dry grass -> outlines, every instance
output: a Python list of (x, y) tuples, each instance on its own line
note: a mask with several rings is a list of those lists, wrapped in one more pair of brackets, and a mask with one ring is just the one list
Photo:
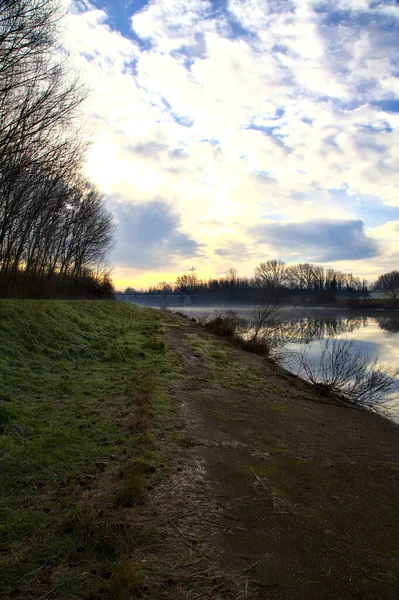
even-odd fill
[(183, 600), (231, 598), (250, 598), (248, 580), (243, 573), (227, 573), (220, 570), (214, 539), (221, 530), (231, 530), (240, 526), (229, 514), (229, 507), (217, 501), (210, 491), (206, 483), (206, 475), (203, 462), (186, 459), (172, 476), (161, 483), (152, 493), (138, 519), (137, 526), (145, 531), (148, 527), (157, 529), (159, 539), (149, 551), (148, 559), (153, 566), (153, 573), (146, 583), (146, 591), (142, 596), (147, 599), (172, 600)]

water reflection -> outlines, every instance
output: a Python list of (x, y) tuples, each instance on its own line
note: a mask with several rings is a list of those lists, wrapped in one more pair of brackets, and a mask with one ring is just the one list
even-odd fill
[[(399, 422), (398, 378), (399, 368), (399, 316), (387, 317), (372, 317), (360, 315), (352, 316), (341, 316), (335, 317), (292, 317), (284, 319), (275, 319), (274, 324), (270, 323), (274, 343), (278, 350), (276, 354), (278, 360), (282, 356), (282, 364), (290, 371), (297, 373), (299, 365), (298, 356), (305, 346), (309, 350), (316, 365), (320, 364), (323, 341), (331, 339), (351, 340), (362, 354), (378, 360), (379, 364), (386, 367), (393, 374), (393, 380), (397, 383), (395, 392), (387, 395), (385, 407), (387, 412), (395, 421)], [(270, 332), (265, 332), (267, 336)]]
[[(399, 312), (390, 313), (374, 311), (360, 314), (353, 311), (340, 311), (328, 309), (294, 309), (288, 307), (282, 309), (277, 318), (270, 320), (267, 326), (266, 336), (272, 343), (277, 355), (282, 347), (282, 356), (286, 350), (293, 354), (305, 346), (316, 358), (321, 354), (320, 345), (324, 339), (351, 339), (362, 353), (366, 354), (395, 371), (399, 371)], [(183, 311), (191, 316), (198, 317), (205, 313), (212, 315), (219, 311), (221, 307), (185, 307)], [(399, 422), (399, 402), (396, 394), (390, 400), (390, 407), (395, 419)], [(247, 321), (251, 320), (251, 307), (238, 307), (237, 311), (240, 317)], [(296, 365), (286, 367), (295, 372)]]
[(267, 328), (267, 334), (274, 330), (274, 337), (288, 345), (290, 349), (296, 349), (304, 344), (314, 346), (315, 351), (321, 340), (335, 338), (351, 339), (362, 352), (390, 365), (395, 369), (399, 369), (399, 314), (391, 317), (373, 317), (361, 315), (328, 315), (323, 316), (309, 314), (305, 316), (293, 315), (286, 317), (281, 313), (279, 317), (270, 322)]
[(277, 319), (271, 320), (269, 326), (278, 330), (282, 336), (287, 340), (294, 341), (302, 344), (306, 344), (314, 340), (321, 340), (325, 338), (332, 338), (346, 334), (350, 334), (362, 327), (367, 327), (368, 317), (338, 317), (332, 318), (325, 318), (293, 317), (282, 319), (281, 317)]
[(379, 327), (386, 332), (391, 335), (394, 335), (399, 333), (399, 319), (389, 318), (383, 318), (378, 321), (378, 323)]

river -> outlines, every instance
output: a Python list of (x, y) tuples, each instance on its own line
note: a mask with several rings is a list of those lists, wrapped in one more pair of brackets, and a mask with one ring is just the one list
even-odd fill
[[(390, 368), (393, 372), (397, 372), (396, 378), (398, 390), (391, 394), (387, 400), (386, 407), (391, 417), (399, 423), (399, 311), (389, 311), (377, 310), (359, 311), (348, 309), (322, 308), (306, 308), (289, 306), (281, 308), (272, 320), (283, 334), (285, 341), (285, 348), (294, 352), (305, 346), (316, 360), (321, 353), (321, 345), (326, 339), (351, 340), (358, 350)], [(206, 315), (210, 317), (214, 316), (225, 308), (218, 306), (197, 307), (191, 306), (170, 307), (170, 309), (198, 319)], [(252, 310), (250, 306), (232, 306), (231, 309), (237, 312), (242, 319), (250, 322)], [(295, 373), (296, 367), (295, 358), (285, 367)], [(128, 296), (122, 299), (129, 300)], [(150, 306), (151, 302), (145, 305)]]
[[(321, 352), (321, 342), (327, 338), (352, 340), (357, 349), (395, 371), (399, 371), (399, 311), (366, 311), (343, 310), (320, 308), (305, 308), (283, 307), (278, 313), (273, 320), (282, 327), (286, 341), (286, 348), (295, 351), (300, 349), (304, 344), (316, 360)], [(177, 309), (188, 316), (198, 318), (204, 315), (214, 316), (222, 308), (211, 306), (209, 307), (184, 307)], [(399, 404), (398, 393), (394, 392), (387, 401), (387, 408), (395, 421), (399, 422)], [(251, 307), (233, 307), (239, 316), (246, 320), (251, 320)], [(295, 372), (296, 365), (294, 360), (289, 369)], [(399, 388), (399, 376), (397, 376)]]

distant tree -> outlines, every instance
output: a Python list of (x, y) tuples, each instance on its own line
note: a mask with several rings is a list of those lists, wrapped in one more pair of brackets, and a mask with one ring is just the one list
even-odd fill
[(172, 286), (168, 283), (166, 281), (162, 281), (158, 283), (158, 290), (165, 294), (165, 295), (172, 292)]
[(301, 264), (293, 265), (287, 268), (287, 277), (290, 282), (291, 287), (303, 290), (313, 290), (317, 279), (317, 273), (314, 265), (307, 263), (299, 263)]
[(335, 293), (337, 290), (337, 279), (336, 272), (333, 268), (329, 268), (325, 270), (325, 289), (330, 292)]
[(283, 287), (287, 281), (287, 273), (286, 264), (280, 260), (274, 259), (266, 262), (262, 263), (255, 268), (255, 280), (257, 284), (266, 287)]
[(176, 280), (175, 286), (177, 291), (184, 294), (193, 293), (198, 285), (198, 276), (194, 274), (186, 275), (186, 274), (179, 277)]
[(375, 283), (375, 289), (380, 290), (388, 297), (395, 301), (399, 295), (399, 271), (394, 270), (390, 272), (380, 275)]
[(364, 294), (368, 296), (369, 295), (370, 287), (370, 283), (367, 279), (363, 278), (361, 282), (361, 290)]
[(230, 267), (230, 268), (226, 270), (225, 275), (226, 281), (227, 281), (231, 284), (236, 284), (238, 280), (238, 271), (236, 268), (232, 267)]
[(124, 290), (124, 294), (135, 294), (136, 292), (136, 290), (132, 287), (128, 286), (130, 287), (128, 287)]
[(324, 268), (321, 266), (314, 266), (313, 286), (316, 292), (318, 292), (324, 290), (325, 284), (325, 275)]

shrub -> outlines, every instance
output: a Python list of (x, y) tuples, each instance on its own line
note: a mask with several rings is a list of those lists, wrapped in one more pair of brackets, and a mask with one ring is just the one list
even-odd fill
[[(268, 341), (264, 336), (253, 336), (251, 328), (248, 328), (248, 324), (242, 319), (238, 315), (236, 311), (229, 309), (218, 312), (215, 318), (209, 319), (209, 315), (205, 315), (198, 320), (199, 324), (212, 333), (221, 337), (227, 338), (230, 341), (240, 346), (245, 351), (264, 356), (269, 356), (270, 352)], [(252, 333), (249, 338), (248, 332)]]
[(356, 348), (354, 342), (349, 340), (327, 339), (320, 343), (321, 353), (319, 358), (315, 358), (307, 346), (297, 354), (299, 361), (297, 375), (306, 379), (315, 385), (322, 393), (338, 395), (352, 403), (381, 410), (383, 402), (389, 394), (398, 389), (398, 382), (395, 378), (398, 374), (377, 363), (377, 359), (373, 359)]
[(245, 351), (265, 356), (269, 356), (270, 350), (267, 344), (264, 340), (255, 339), (251, 338), (247, 340), (245, 339), (240, 339), (240, 347)]
[(219, 336), (223, 337), (234, 338), (236, 335), (238, 328), (244, 324), (244, 320), (240, 319), (236, 311), (230, 309), (226, 309), (219, 312), (214, 319), (206, 321), (204, 325), (205, 329)]

